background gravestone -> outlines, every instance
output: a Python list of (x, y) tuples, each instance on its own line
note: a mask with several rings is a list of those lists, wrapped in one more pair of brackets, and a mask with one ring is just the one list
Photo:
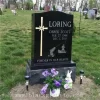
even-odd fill
[(30, 79), (30, 83), (34, 83), (36, 81), (38, 82), (43, 78), (41, 74), (43, 70), (52, 68), (56, 68), (61, 72), (59, 73), (63, 76), (66, 74), (67, 70), (71, 70), (73, 71), (72, 76), (73, 81), (75, 81), (75, 73), (76, 65), (71, 59), (72, 39), (73, 27), (73, 15), (66, 14), (62, 12), (54, 11), (49, 11), (51, 12), (37, 13), (33, 14), (32, 17), (32, 31), (33, 29), (32, 36), (32, 54), (31, 61), (28, 62), (27, 69), (27, 74), (29, 74), (31, 78)]
[(57, 11), (62, 11), (63, 7), (62, 9), (62, 6), (57, 6)]
[(46, 5), (44, 8), (44, 11), (48, 12), (49, 10), (50, 12), (50, 6)]
[(0, 8), (2, 12), (5, 10), (5, 5), (4, 4), (0, 4)]
[(16, 8), (17, 7), (13, 4), (10, 4), (10, 8), (11, 10), (15, 10)]
[(0, 7), (0, 15), (2, 15), (2, 11)]
[(93, 10), (89, 10), (88, 13), (88, 18), (93, 19), (95, 18), (95, 11)]
[(34, 10), (38, 10), (38, 6), (36, 5), (34, 5)]

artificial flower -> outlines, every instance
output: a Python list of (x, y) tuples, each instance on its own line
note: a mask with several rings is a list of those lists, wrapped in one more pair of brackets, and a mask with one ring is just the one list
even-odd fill
[(70, 88), (68, 84), (65, 84), (64, 87), (65, 89), (69, 89)]
[(59, 82), (60, 81), (54, 80), (54, 84), (57, 88), (61, 86), (61, 83)]
[(49, 76), (50, 74), (47, 70), (43, 72), (42, 71), (42, 75), (45, 77)]
[(46, 93), (48, 86), (48, 84), (46, 84), (41, 90), (40, 92), (42, 95)]
[(59, 74), (58, 70), (57, 72), (55, 68), (52, 68), (51, 71), (52, 75), (53, 73), (52, 77), (53, 77)]

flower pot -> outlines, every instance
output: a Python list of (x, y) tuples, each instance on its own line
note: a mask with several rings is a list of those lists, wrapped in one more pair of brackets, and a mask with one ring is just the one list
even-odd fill
[(50, 96), (55, 97), (59, 97), (60, 93), (60, 88), (56, 89), (51, 90), (50, 88)]

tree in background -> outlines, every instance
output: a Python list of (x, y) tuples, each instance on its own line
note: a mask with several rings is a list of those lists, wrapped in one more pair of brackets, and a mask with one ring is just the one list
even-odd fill
[[(17, 6), (18, 4), (18, 8), (23, 8), (30, 9), (35, 8), (35, 6), (38, 8), (40, 8), (41, 1), (42, 3), (44, 0), (0, 0), (0, 3), (4, 2), (2, 3), (5, 4), (6, 8), (10, 8), (11, 3), (12, 4)], [(74, 6), (76, 9), (77, 3), (77, 2), (82, 1), (80, 0), (45, 0), (45, 7), (46, 5), (50, 5), (52, 7), (56, 7), (56, 6), (60, 5), (63, 7), (63, 11), (65, 9), (66, 11), (66, 8), (69, 8)], [(85, 6), (88, 4), (90, 9), (95, 7), (100, 9), (100, 0), (82, 0), (83, 1), (87, 1), (88, 2)], [(36, 4), (32, 4), (34, 3), (31, 1), (36, 1)]]
[(25, 9), (28, 10), (33, 9), (33, 4), (32, 0), (27, 0), (29, 1), (26, 1), (24, 5), (25, 5)]
[(97, 7), (100, 13), (100, 0), (97, 0)]
[(89, 0), (89, 7), (90, 9), (98, 7), (97, 6), (97, 0)]
[(20, 0), (21, 2), (21, 8), (25, 9), (24, 8), (24, 6), (25, 0)]

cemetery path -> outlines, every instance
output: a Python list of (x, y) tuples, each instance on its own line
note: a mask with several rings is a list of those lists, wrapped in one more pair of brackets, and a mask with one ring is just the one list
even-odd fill
[(49, 94), (44, 95), (46, 96), (41, 96), (40, 94), (40, 90), (42, 87), (43, 86), (39, 84), (32, 86), (29, 87), (29, 91), (26, 91), (25, 86), (26, 85), (22, 85), (20, 84), (15, 87), (11, 90), (10, 94), (12, 98), (12, 100), (100, 100), (100, 87), (94, 84), (92, 80), (85, 77), (84, 78), (83, 83), (81, 86), (79, 83), (79, 76), (78, 78), (77, 76), (76, 81), (73, 85), (73, 89), (72, 90), (62, 91), (61, 90), (61, 94), (60, 97), (56, 98), (53, 98), (49, 97)]

